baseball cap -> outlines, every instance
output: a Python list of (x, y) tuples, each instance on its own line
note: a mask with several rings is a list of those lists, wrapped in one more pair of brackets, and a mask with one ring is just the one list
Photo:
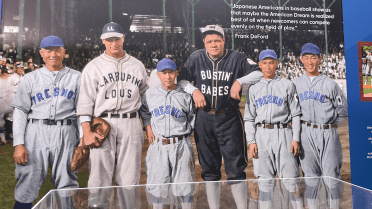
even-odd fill
[(319, 47), (314, 44), (310, 43), (305, 44), (302, 48), (301, 53), (303, 56), (305, 53), (312, 54), (320, 54), (320, 50)]
[(102, 29), (102, 32), (101, 39), (107, 39), (112, 37), (116, 37), (120, 38), (123, 37), (124, 33), (123, 30), (120, 25), (114, 22), (109, 22), (111, 23), (107, 23)]
[(177, 69), (176, 65), (172, 60), (165, 58), (163, 59), (162, 60), (158, 62), (157, 67), (157, 72), (160, 72), (166, 69), (175, 70)]
[(47, 47), (63, 47), (64, 45), (62, 41), (59, 37), (55, 36), (49, 36), (45, 38), (41, 41), (40, 46), (41, 49)]
[(19, 64), (15, 67), (19, 68), (18, 67), (24, 68), (24, 66), (23, 62), (22, 62), (18, 63)]
[(202, 34), (209, 33), (217, 33), (223, 36), (221, 37), (224, 37), (224, 32), (222, 28), (220, 26), (216, 25), (207, 25), (203, 30)]
[(267, 49), (262, 51), (261, 52), (259, 55), (259, 61), (260, 61), (267, 58), (272, 58), (276, 60), (277, 60), (277, 54), (275, 53), (276, 52), (270, 49)]

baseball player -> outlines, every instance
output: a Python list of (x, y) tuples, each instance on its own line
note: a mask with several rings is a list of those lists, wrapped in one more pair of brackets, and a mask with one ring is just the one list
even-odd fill
[(364, 85), (367, 85), (368, 80), (368, 76), (369, 72), (372, 72), (372, 53), (368, 51), (367, 52), (366, 61), (367, 63), (365, 73), (365, 80)]
[[(288, 80), (276, 75), (276, 70), (278, 66), (277, 55), (272, 49), (262, 50), (259, 56), (259, 65), (263, 74), (263, 78), (257, 83), (250, 87), (246, 102), (244, 118), (247, 141), (249, 145), (249, 152), (253, 159), (254, 175), (259, 179), (269, 179), (274, 178), (278, 172), (279, 178), (296, 178), (300, 176), (297, 156), (299, 155), (300, 149), (300, 119), (301, 111), (294, 84)], [(269, 196), (271, 200), (270, 195), (274, 187), (274, 181), (260, 184), (260, 200), (264, 200), (269, 203), (265, 197)], [(292, 193), (296, 192), (299, 193), (294, 180), (285, 180), (284, 183), (287, 189)], [(298, 197), (298, 201), (292, 198), (294, 208), (302, 206), (302, 199)], [(287, 123), (292, 122), (293, 132), (291, 128)]]
[[(191, 95), (183, 91), (174, 83), (178, 73), (175, 63), (169, 59), (165, 58), (158, 63), (157, 68), (158, 76), (162, 83), (161, 85), (152, 88), (148, 90), (142, 100), (141, 115), (147, 133), (150, 146), (147, 152), (146, 161), (147, 184), (160, 184), (168, 183), (170, 179), (171, 183), (195, 182), (195, 163), (193, 147), (189, 137), (194, 128), (195, 117), (193, 101)], [(192, 208), (193, 196), (196, 190), (194, 184), (177, 184), (172, 185), (174, 194), (180, 197), (182, 208)], [(153, 204), (154, 208), (162, 208), (162, 204), (168, 195), (168, 185), (156, 186), (152, 185), (148, 185), (147, 189), (153, 196)]]
[[(124, 33), (119, 24), (112, 22), (107, 24), (103, 27), (101, 37), (102, 41), (106, 48), (105, 52), (88, 63), (83, 72), (79, 99), (77, 109), (77, 115), (81, 116), (81, 120), (85, 144), (89, 145), (95, 143), (95, 137), (101, 137), (91, 132), (90, 126), (91, 116), (98, 117), (105, 119), (111, 126), (110, 134), (100, 147), (91, 150), (89, 162), (89, 174), (88, 187), (96, 187), (111, 186), (113, 177), (116, 185), (139, 185), (141, 170), (142, 144), (144, 139), (142, 125), (137, 111), (141, 108), (141, 98), (148, 88), (147, 81), (147, 74), (144, 66), (140, 61), (126, 53), (123, 49), (124, 37)], [(89, 206), (104, 206), (106, 198), (105, 195), (92, 190)], [(133, 193), (130, 195), (124, 197), (129, 199), (126, 203), (134, 200)], [(93, 197), (97, 195), (97, 199)], [(127, 206), (130, 208), (135, 206)]]
[(6, 126), (5, 125), (6, 123), (4, 119), (4, 116), (9, 114), (12, 110), (11, 109), (12, 93), (11, 95), (11, 86), (9, 82), (10, 72), (5, 66), (0, 66), (1, 71), (0, 76), (0, 102), (1, 106), (0, 111), (0, 145), (5, 144), (7, 143), (5, 133)]
[[(55, 36), (48, 36), (41, 41), (40, 48), (40, 54), (45, 63), (45, 67), (24, 76), (20, 83), (12, 104), (15, 109), (14, 114), (14, 122), (13, 127), (14, 141), (13, 146), (15, 147), (13, 157), (16, 164), (15, 175), (17, 182), (14, 193), (16, 201), (14, 208), (31, 208), (32, 202), (36, 200), (38, 195), (38, 191), (46, 179), (49, 165), (52, 171), (51, 176), (51, 181), (57, 189), (68, 188), (78, 188), (77, 178), (76, 173), (70, 170), (70, 163), (73, 155), (74, 149), (79, 143), (76, 113), (76, 106), (80, 85), (81, 73), (61, 65), (65, 55), (64, 45), (61, 39)], [(66, 199), (62, 198), (62, 208), (72, 208), (67, 195)]]
[[(301, 166), (304, 177), (317, 177), (322, 175), (340, 179), (340, 174), (342, 163), (342, 149), (337, 128), (347, 115), (347, 99), (337, 83), (325, 75), (319, 73), (318, 69), (322, 59), (320, 55), (319, 47), (311, 43), (307, 43), (302, 47), (301, 54), (301, 60), (306, 70), (306, 74), (294, 80), (302, 111), (301, 122), (302, 126), (301, 137), (301, 144), (302, 142), (300, 157)], [(306, 196), (310, 205), (316, 206), (316, 197), (317, 186), (319, 183), (317, 179), (306, 179)], [(340, 195), (338, 191), (337, 185), (330, 185), (332, 204), (337, 208), (339, 204)]]
[[(10, 94), (11, 96), (11, 101), (12, 101), (16, 93), (20, 82), (24, 75), (24, 68), (23, 63), (19, 63), (16, 67), (16, 73), (13, 74), (9, 77), (8, 82), (11, 86)], [(6, 118), (9, 123), (6, 127), (8, 136), (12, 139), (12, 132), (13, 116), (14, 108), (13, 111), (7, 114)]]
[[(199, 161), (202, 168), (202, 178), (206, 181), (217, 181), (221, 179), (221, 169), (222, 158), (224, 159), (225, 169), (228, 180), (238, 180), (247, 178), (244, 170), (247, 166), (246, 149), (242, 118), (239, 110), (240, 94), (241, 87), (240, 83), (237, 79), (247, 75), (245, 79), (249, 85), (258, 82), (262, 76), (258, 66), (250, 64), (247, 59), (247, 56), (236, 51), (230, 50), (224, 48), (225, 39), (223, 30), (220, 26), (214, 25), (208, 25), (204, 29), (202, 34), (205, 48), (194, 52), (190, 56), (181, 71), (178, 79), (186, 92), (192, 94), (197, 108), (195, 127), (195, 139), (198, 151)], [(247, 203), (246, 195), (247, 189), (245, 183), (232, 185), (232, 191), (236, 202), (239, 208), (247, 208)], [(219, 208), (220, 187), (218, 183), (207, 183), (208, 202), (212, 208)], [(195, 87), (189, 83), (194, 82)]]

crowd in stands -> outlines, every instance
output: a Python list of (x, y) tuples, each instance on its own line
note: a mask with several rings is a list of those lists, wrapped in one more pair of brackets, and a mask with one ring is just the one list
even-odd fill
[[(341, 44), (343, 41), (342, 37), (328, 36), (328, 59), (326, 59), (325, 40), (323, 35), (315, 35), (314, 31), (285, 31), (282, 35), (282, 52), (281, 63), (278, 70), (281, 76), (292, 79), (299, 76), (304, 73), (304, 69), (300, 59), (300, 49), (303, 44), (310, 42), (319, 46), (322, 52), (323, 60), (320, 70), (323, 73), (334, 79), (345, 79), (345, 63), (344, 52)], [(124, 48), (126, 52), (142, 61), (149, 73), (156, 67), (157, 61), (165, 57), (173, 59), (178, 67), (181, 68), (193, 50), (190, 42), (184, 33), (167, 33), (166, 38), (167, 42), (166, 47), (166, 51), (164, 51), (163, 36), (161, 32), (150, 33), (142, 32), (128, 32), (125, 37)], [(81, 71), (88, 62), (99, 55), (104, 52), (104, 46), (101, 41), (100, 36), (100, 31), (92, 29), (91, 30), (83, 32), (74, 39), (78, 40), (73, 44), (66, 46), (66, 53), (68, 57), (65, 60), (65, 64), (70, 67)], [(234, 49), (247, 55), (252, 61), (257, 62), (260, 51), (270, 48), (277, 52), (280, 56), (279, 31), (254, 30), (252, 34), (260, 34), (269, 38), (266, 39), (234, 38)], [(26, 63), (26, 72), (29, 65), (32, 70), (38, 67), (40, 63), (34, 64), (33, 57), (39, 56), (35, 53), (37, 49), (25, 47), (22, 53), (22, 61)], [(8, 47), (3, 53), (3, 57), (7, 57), (11, 62), (15, 62), (15, 47)], [(196, 39), (195, 50), (203, 48), (203, 43), (200, 36), (200, 33), (196, 33)], [(226, 32), (225, 48), (232, 48), (231, 33)], [(241, 34), (247, 31), (242, 31), (236, 30), (235, 33)]]

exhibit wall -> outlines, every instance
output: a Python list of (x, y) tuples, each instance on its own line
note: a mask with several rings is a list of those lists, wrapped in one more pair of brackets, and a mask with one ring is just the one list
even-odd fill
[[(347, 73), (347, 81), (349, 112), (350, 157), (351, 163), (351, 177), (352, 183), (372, 190), (372, 181), (370, 181), (372, 170), (372, 130), (371, 109), (372, 105), (368, 99), (370, 87), (366, 89), (361, 89), (360, 81), (365, 78), (365, 74), (359, 72), (362, 67), (363, 69), (363, 53), (369, 52), (371, 50), (367, 47), (370, 46), (372, 41), (372, 21), (366, 21), (365, 14), (369, 14), (372, 6), (372, 2), (364, 0), (354, 1), (349, 1), (343, 0), (344, 29), (346, 64), (348, 70)], [(366, 97), (366, 101), (362, 99)]]

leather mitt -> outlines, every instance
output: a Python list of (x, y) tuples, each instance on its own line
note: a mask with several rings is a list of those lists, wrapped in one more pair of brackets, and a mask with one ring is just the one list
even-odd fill
[(77, 170), (82, 166), (83, 166), (86, 161), (88, 161), (90, 153), (90, 149), (89, 147), (85, 145), (84, 141), (84, 137), (82, 140), (82, 146), (79, 146), (74, 148), (74, 152), (70, 167), (72, 171), (76, 171)]
[(90, 149), (88, 148), (96, 148), (100, 146), (105, 140), (108, 136), (109, 133), (111, 129), (111, 127), (109, 123), (103, 119), (95, 117), (94, 116), (91, 122), (91, 131), (94, 132), (98, 133), (99, 135), (103, 136), (103, 139), (101, 140), (97, 138), (96, 139), (96, 140), (99, 144), (99, 146), (94, 145), (87, 146), (84, 142), (84, 138), (83, 136), (82, 142), (82, 146), (76, 147), (74, 149), (74, 154), (71, 163), (71, 170), (74, 171), (78, 170), (79, 168), (85, 164), (85, 163), (89, 158), (90, 153)]
[(103, 136), (103, 139), (101, 140), (97, 138), (96, 139), (96, 140), (99, 144), (99, 146), (95, 146), (94, 144), (89, 146), (91, 148), (96, 148), (100, 146), (106, 139), (107, 138), (109, 133), (111, 129), (111, 127), (109, 123), (103, 119), (102, 118), (94, 117), (93, 118), (91, 124), (91, 131), (97, 133), (102, 136)]

